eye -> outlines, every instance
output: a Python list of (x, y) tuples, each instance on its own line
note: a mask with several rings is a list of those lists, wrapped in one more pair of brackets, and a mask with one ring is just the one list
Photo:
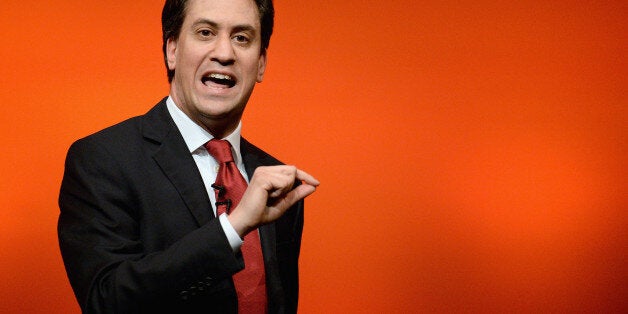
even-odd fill
[(212, 32), (210, 30), (206, 29), (202, 29), (197, 32), (201, 37), (208, 37), (212, 35)]
[(233, 37), (234, 40), (239, 43), (247, 43), (249, 42), (249, 38), (247, 36), (243, 35), (237, 35)]

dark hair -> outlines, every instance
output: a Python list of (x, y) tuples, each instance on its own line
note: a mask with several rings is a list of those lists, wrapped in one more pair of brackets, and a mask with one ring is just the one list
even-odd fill
[[(187, 0), (166, 0), (162, 12), (162, 34), (163, 44), (162, 48), (168, 76), (168, 81), (171, 82), (174, 76), (174, 70), (168, 69), (167, 50), (167, 41), (171, 38), (178, 39), (187, 10)], [(257, 5), (260, 17), (261, 33), (261, 54), (265, 54), (269, 44), (273, 29), (274, 19), (274, 9), (272, 0), (254, 0)]]

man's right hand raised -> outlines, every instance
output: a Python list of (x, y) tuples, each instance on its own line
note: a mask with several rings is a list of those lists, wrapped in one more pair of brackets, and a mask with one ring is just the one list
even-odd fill
[[(229, 214), (228, 219), (232, 226), (242, 239), (247, 234), (260, 226), (274, 221), (281, 217), (285, 212), (289, 208), (298, 201), (312, 194), (320, 183), (317, 179), (305, 172), (293, 166), (282, 165), (280, 166), (274, 166), (258, 167), (252, 177), (247, 188), (242, 197), (237, 207)], [(293, 189), (295, 180), (301, 180), (302, 184)]]

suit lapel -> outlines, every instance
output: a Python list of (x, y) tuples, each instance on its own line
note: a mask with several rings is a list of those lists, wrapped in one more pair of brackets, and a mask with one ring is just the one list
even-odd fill
[[(270, 308), (274, 308), (275, 305), (284, 303), (281, 300), (283, 294), (279, 273), (277, 257), (276, 232), (275, 223), (270, 223), (259, 228), (260, 238), (264, 260), (268, 286), (267, 285), (268, 299), (271, 304)], [(246, 171), (249, 179), (253, 176), (255, 169), (260, 166), (274, 165), (278, 163), (269, 156), (242, 138), (241, 141), (241, 152)]]
[[(241, 152), (246, 171), (249, 178), (252, 178), (256, 168), (260, 166), (275, 164), (275, 163), (268, 159), (268, 155), (264, 154), (258, 149), (243, 138), (241, 140)], [(276, 258), (276, 240), (275, 227), (274, 222), (263, 226), (259, 228), (264, 258), (268, 266), (269, 258)]]
[(200, 226), (205, 224), (214, 217), (209, 198), (207, 195), (206, 190), (198, 169), (182, 137), (170, 115), (167, 109), (165, 99), (143, 116), (142, 127), (142, 133), (147, 140), (158, 143), (159, 147), (153, 154), (153, 158), (170, 181), (179, 193), (182, 199)]

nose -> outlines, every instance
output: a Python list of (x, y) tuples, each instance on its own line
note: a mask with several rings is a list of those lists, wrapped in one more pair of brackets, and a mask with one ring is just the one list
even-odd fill
[(230, 36), (218, 36), (215, 41), (215, 44), (211, 52), (210, 57), (211, 60), (219, 63), (222, 65), (229, 65), (234, 63), (235, 59), (235, 53), (232, 44)]

